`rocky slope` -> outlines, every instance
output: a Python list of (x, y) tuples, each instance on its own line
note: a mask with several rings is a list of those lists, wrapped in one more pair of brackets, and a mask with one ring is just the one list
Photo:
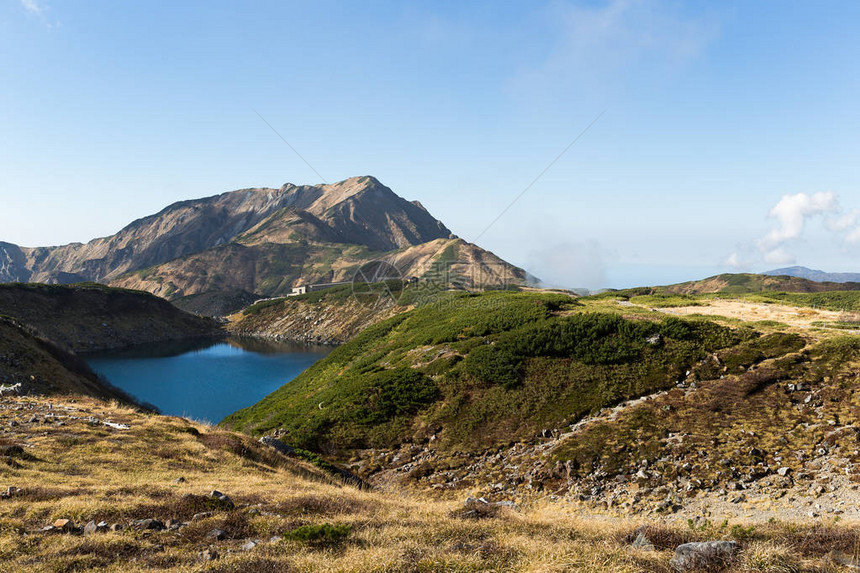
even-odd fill
[(148, 293), (114, 288), (96, 284), (62, 285), (27, 284), (0, 284), (0, 315), (7, 315), (60, 346), (74, 352), (91, 351), (128, 346), (135, 344), (219, 335), (222, 331), (217, 323), (181, 311), (165, 301)]
[(37, 335), (11, 318), (0, 316), (0, 395), (27, 395), (68, 394), (93, 396), (99, 398), (116, 400), (126, 403), (133, 403), (133, 400), (124, 393), (99, 379), (82, 360)]
[[(404, 275), (426, 274), (434, 263), (462, 263), (456, 273), (483, 284), (497, 284), (506, 280), (524, 281), (525, 273), (473, 245), (455, 239), (451, 232), (419, 203), (406, 201), (373, 177), (364, 176), (329, 185), (309, 186), (285, 185), (278, 189), (259, 188), (240, 190), (202, 199), (176, 203), (155, 214), (132, 223), (113, 236), (57, 247), (26, 248), (0, 242), (0, 281), (24, 281), (54, 283), (94, 281), (145, 290), (172, 299), (203, 293), (241, 290), (266, 296), (287, 293), (294, 284), (349, 280), (361, 263), (382, 258), (396, 262)], [(463, 260), (450, 259), (458, 251)]]
[(230, 322), (225, 325), (226, 331), (239, 336), (261, 337), (277, 340), (327, 344), (341, 344), (351, 339), (364, 329), (410, 308), (396, 303), (388, 297), (379, 297), (371, 301), (361, 301), (353, 295), (351, 284), (314, 293), (259, 302), (230, 317)]

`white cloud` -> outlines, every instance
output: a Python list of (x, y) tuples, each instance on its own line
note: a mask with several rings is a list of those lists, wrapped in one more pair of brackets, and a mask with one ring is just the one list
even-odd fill
[(43, 10), (42, 6), (41, 6), (34, 0), (21, 0), (22, 6), (29, 12), (37, 15), (42, 14)]
[[(755, 243), (756, 249), (740, 247), (740, 250), (751, 255), (753, 259), (747, 263), (766, 263), (770, 265), (786, 265), (796, 263), (796, 257), (792, 247), (799, 244), (810, 221), (817, 219), (825, 223), (820, 227), (825, 231), (829, 231), (831, 237), (837, 244), (841, 243), (844, 252), (856, 252), (856, 246), (860, 244), (860, 209), (842, 211), (837, 193), (829, 191), (811, 194), (801, 193), (783, 195), (769, 212), (768, 217), (776, 220), (777, 225)], [(724, 265), (734, 268), (740, 268), (747, 266), (736, 250), (723, 261)]]
[(766, 263), (773, 265), (788, 265), (796, 263), (796, 258), (782, 247), (778, 247), (774, 249), (764, 253), (763, 258)]
[(725, 259), (724, 264), (735, 269), (744, 269), (748, 267), (747, 263), (741, 259), (741, 256), (737, 252), (733, 252)]
[(833, 216), (828, 222), (829, 229), (836, 232), (845, 231), (856, 226), (860, 217), (860, 210), (855, 209), (840, 216)]
[(790, 195), (784, 195), (781, 199), (771, 210), (769, 216), (778, 220), (779, 226), (768, 233), (761, 241), (762, 250), (773, 250), (785, 242), (800, 237), (809, 218), (818, 215), (829, 213), (835, 213), (839, 211), (836, 194), (832, 192), (819, 192), (812, 195), (801, 193)]

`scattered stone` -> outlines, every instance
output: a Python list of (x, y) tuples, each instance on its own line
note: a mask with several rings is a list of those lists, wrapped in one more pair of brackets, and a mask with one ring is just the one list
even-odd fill
[(151, 518), (147, 519), (141, 519), (132, 521), (132, 525), (135, 529), (146, 530), (161, 530), (166, 529), (164, 525), (161, 521), (154, 519)]
[(295, 453), (295, 449), (278, 439), (273, 436), (264, 436), (259, 439), (260, 443), (267, 445), (271, 447), (280, 453), (287, 455), (291, 455)]
[(74, 529), (74, 524), (71, 520), (62, 518), (55, 520), (52, 525), (55, 529), (60, 530), (66, 532), (70, 531)]
[(179, 484), (187, 482), (185, 478), (180, 476), (173, 481), (174, 484)]
[(22, 493), (22, 491), (20, 488), (13, 486), (9, 486), (4, 492), (0, 493), (0, 498), (4, 499), (13, 497), (18, 495)]
[(830, 554), (830, 558), (835, 564), (846, 566), (851, 569), (860, 569), (860, 559), (848, 554), (834, 550)]
[(222, 502), (226, 506), (230, 508), (235, 507), (230, 497), (216, 490), (212, 490), (209, 494), (209, 498), (217, 499)]
[(652, 551), (655, 549), (653, 543), (640, 531), (631, 545), (634, 548), (646, 551)]
[(249, 551), (255, 548), (257, 544), (255, 541), (253, 541), (249, 540), (240, 547), (244, 551)]
[(782, 477), (786, 477), (790, 472), (792, 468), (786, 467), (781, 467), (777, 470), (777, 474)]
[(192, 518), (192, 521), (196, 521), (204, 519), (210, 517), (212, 514), (212, 512), (199, 512), (201, 513), (194, 514)]
[(95, 534), (97, 531), (97, 525), (95, 521), (91, 520), (83, 527), (83, 534), (86, 536)]
[(198, 553), (198, 556), (204, 561), (210, 561), (218, 559), (219, 555), (217, 551), (213, 549), (207, 549)]
[(207, 538), (212, 539), (219, 540), (217, 541), (223, 540), (227, 537), (227, 533), (223, 530), (217, 528), (208, 532), (206, 536)]
[(123, 524), (115, 523), (110, 525), (110, 531), (115, 532), (122, 531), (124, 528)]
[(728, 566), (735, 557), (739, 549), (738, 544), (734, 541), (711, 541), (707, 542), (697, 542), (682, 544), (676, 548), (674, 555), (669, 564), (678, 571), (687, 571), (708, 570)]

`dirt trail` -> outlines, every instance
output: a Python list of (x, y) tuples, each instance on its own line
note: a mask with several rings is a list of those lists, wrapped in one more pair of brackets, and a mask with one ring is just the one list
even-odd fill
[(657, 311), (680, 316), (697, 314), (721, 316), (749, 321), (766, 320), (782, 322), (794, 327), (807, 328), (820, 327), (812, 323), (827, 322), (837, 322), (840, 318), (840, 312), (775, 304), (767, 304), (736, 300), (701, 301), (702, 306), (697, 306), (666, 308), (656, 308)]

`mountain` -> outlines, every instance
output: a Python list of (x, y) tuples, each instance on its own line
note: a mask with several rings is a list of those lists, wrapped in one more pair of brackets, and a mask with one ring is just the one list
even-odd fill
[(852, 282), (856, 283), (860, 283), (860, 273), (832, 273), (811, 269), (801, 266), (793, 266), (764, 272), (760, 274), (774, 276), (785, 276), (798, 277), (817, 282), (846, 283)]
[(434, 218), (420, 203), (404, 200), (373, 177), (363, 176), (327, 185), (244, 189), (202, 199), (177, 202), (158, 213), (136, 221), (110, 237), (56, 247), (27, 248), (0, 242), (0, 281), (22, 281), (56, 283), (94, 281), (147, 291), (172, 300), (205, 293), (238, 292), (268, 296), (288, 293), (295, 284), (348, 281), (362, 264), (381, 258), (390, 261), (406, 276), (423, 276), (443, 269), (476, 285), (493, 285), (509, 281), (524, 282), (526, 273), (481, 248), (456, 238), (442, 222)]

